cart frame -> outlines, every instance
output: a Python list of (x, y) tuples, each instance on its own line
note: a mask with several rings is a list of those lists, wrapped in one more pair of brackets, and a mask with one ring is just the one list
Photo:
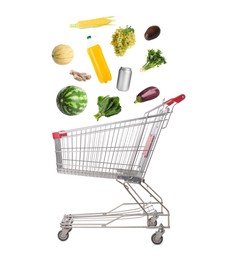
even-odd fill
[[(60, 173), (95, 177), (110, 178), (114, 179), (121, 184), (133, 199), (135, 203), (123, 203), (108, 211), (96, 213), (65, 214), (60, 224), (61, 229), (58, 233), (58, 238), (62, 241), (68, 240), (69, 232), (74, 228), (143, 228), (158, 229), (152, 236), (151, 239), (154, 244), (161, 244), (163, 240), (163, 235), (166, 228), (170, 228), (170, 214), (160, 195), (145, 182), (145, 176), (162, 129), (167, 127), (175, 105), (186, 98), (183, 94), (163, 102), (162, 104), (146, 112), (142, 118), (128, 120), (95, 126), (81, 128), (65, 131), (54, 132), (53, 137), (55, 142), (55, 146), (57, 170)], [(143, 191), (146, 198), (143, 197)]]

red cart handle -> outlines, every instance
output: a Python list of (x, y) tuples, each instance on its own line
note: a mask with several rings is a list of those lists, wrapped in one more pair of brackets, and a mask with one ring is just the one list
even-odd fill
[(165, 104), (169, 106), (173, 104), (174, 102), (178, 103), (185, 99), (185, 95), (183, 94), (180, 95), (174, 98), (170, 99), (166, 101), (165, 100)]
[(62, 131), (56, 132), (54, 132), (52, 133), (53, 139), (59, 139), (65, 136), (67, 136), (67, 132), (63, 130)]

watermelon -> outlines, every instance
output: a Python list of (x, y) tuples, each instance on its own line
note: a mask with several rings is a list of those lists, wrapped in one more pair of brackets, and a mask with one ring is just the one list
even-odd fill
[(67, 86), (59, 91), (59, 92), (56, 99), (57, 106), (62, 113), (70, 116), (77, 115), (84, 111), (87, 105), (87, 97), (86, 92), (82, 89), (78, 87), (74, 86)]

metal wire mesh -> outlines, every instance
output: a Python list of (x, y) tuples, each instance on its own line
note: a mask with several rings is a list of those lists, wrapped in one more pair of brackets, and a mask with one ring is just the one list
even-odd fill
[(88, 176), (108, 178), (119, 178), (128, 177), (141, 178), (145, 172), (148, 164), (150, 160), (162, 127), (165, 122), (169, 120), (168, 116), (169, 112), (163, 107), (156, 110), (154, 115), (148, 114), (143, 117), (135, 119), (112, 123), (81, 128), (66, 131), (68, 135), (56, 140), (55, 141), (57, 164), (57, 171), (61, 173)]

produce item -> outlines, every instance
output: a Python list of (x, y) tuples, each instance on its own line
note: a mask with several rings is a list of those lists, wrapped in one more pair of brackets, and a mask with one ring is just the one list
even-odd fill
[(134, 30), (131, 26), (127, 26), (124, 30), (122, 27), (120, 27), (116, 30), (112, 36), (112, 40), (111, 43), (114, 47), (114, 49), (116, 56), (122, 56), (126, 53), (127, 49), (131, 48), (134, 44), (135, 45), (136, 40)]
[(132, 74), (132, 72), (131, 68), (125, 67), (121, 67), (119, 70), (117, 82), (117, 89), (121, 91), (127, 91), (129, 89), (130, 85), (131, 78)]
[(59, 109), (62, 113), (70, 116), (77, 115), (84, 111), (87, 105), (87, 96), (84, 90), (78, 87), (74, 86), (68, 86), (59, 91), (59, 92), (56, 99), (56, 102)]
[(141, 71), (145, 71), (152, 68), (157, 67), (159, 67), (161, 65), (166, 63), (166, 62), (165, 58), (161, 55), (162, 53), (159, 49), (156, 51), (153, 49), (149, 50), (148, 49), (147, 61), (143, 66), (141, 69)]
[(112, 22), (115, 20), (113, 20), (108, 18), (112, 18), (114, 16), (109, 16), (107, 17), (98, 18), (94, 19), (78, 21), (76, 24), (70, 24), (70, 27), (73, 28), (86, 29), (84, 28), (98, 27), (106, 25), (108, 25)]
[(156, 38), (160, 35), (160, 28), (157, 26), (150, 26), (146, 31), (144, 35), (145, 39), (148, 40), (152, 40)]
[(99, 81), (101, 82), (99, 83), (106, 83), (111, 80), (112, 80), (112, 77), (108, 66), (102, 51), (101, 47), (97, 43), (92, 40), (91, 36), (89, 36), (87, 37), (88, 41), (88, 45), (87, 52), (89, 56), (95, 71)]
[(70, 74), (73, 75), (74, 79), (75, 79), (79, 81), (85, 81), (91, 79), (91, 75), (87, 75), (89, 74), (83, 72), (83, 73), (78, 72), (73, 70), (72, 71), (71, 69)]
[(158, 88), (152, 86), (150, 87), (149, 87), (140, 92), (136, 97), (136, 101), (135, 99), (134, 103), (140, 103), (148, 101), (154, 99), (159, 96), (160, 92)]
[(97, 121), (103, 116), (108, 117), (115, 115), (121, 112), (121, 107), (119, 101), (119, 97), (115, 96), (116, 97), (103, 96), (99, 96), (98, 99), (97, 104), (99, 108), (99, 112), (93, 116), (95, 117)]
[(60, 64), (58, 65), (63, 65), (68, 64), (72, 61), (74, 57), (74, 53), (72, 48), (70, 46), (62, 44), (60, 44), (55, 47), (52, 52), (52, 57), (55, 63)]

